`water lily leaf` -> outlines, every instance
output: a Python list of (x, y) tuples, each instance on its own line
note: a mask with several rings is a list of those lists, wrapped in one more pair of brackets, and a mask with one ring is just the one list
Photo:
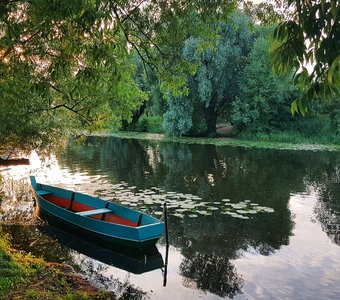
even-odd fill
[(192, 218), (197, 218), (199, 216), (196, 214), (189, 214), (188, 216)]
[(207, 207), (208, 210), (219, 210), (219, 208), (215, 207)]
[(249, 213), (245, 210), (236, 210), (237, 213), (242, 214), (246, 214)]
[(204, 215), (208, 214), (208, 212), (203, 210), (198, 210), (200, 211), (195, 211), (199, 214)]
[(189, 210), (185, 208), (178, 208), (180, 209), (175, 209), (176, 212), (184, 212)]
[(231, 200), (229, 199), (222, 199), (221, 201), (225, 202), (229, 202)]
[(175, 213), (171, 215), (173, 215), (173, 216), (181, 218), (184, 218), (184, 215), (179, 213)]

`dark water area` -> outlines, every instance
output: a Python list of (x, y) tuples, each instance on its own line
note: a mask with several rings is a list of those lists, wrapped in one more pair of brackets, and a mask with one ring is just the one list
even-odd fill
[[(51, 261), (68, 263), (94, 283), (114, 291), (121, 299), (219, 299), (224, 298), (247, 299), (340, 299), (340, 154), (335, 152), (324, 152), (271, 150), (144, 141), (104, 137), (89, 137), (70, 141), (66, 147), (44, 160), (32, 153), (30, 166), (7, 166), (0, 169), (1, 182), (0, 187), (7, 196), (1, 201), (0, 224), (3, 232), (11, 232), (15, 246)], [(33, 200), (28, 183), (28, 174), (36, 175), (38, 181), (79, 191), (123, 204), (149, 213), (157, 217), (161, 217), (164, 200), (168, 205), (170, 244), (166, 287), (163, 287), (165, 243), (164, 237), (160, 240), (154, 253), (145, 258), (127, 256), (102, 249), (56, 229), (35, 217)]]

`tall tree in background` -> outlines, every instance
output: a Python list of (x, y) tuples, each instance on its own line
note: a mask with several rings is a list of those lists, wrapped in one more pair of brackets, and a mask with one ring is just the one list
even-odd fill
[[(218, 35), (216, 40), (211, 41), (197, 37), (191, 37), (186, 40), (183, 52), (183, 59), (196, 65), (196, 69), (193, 74), (188, 74), (188, 78), (186, 86), (188, 93), (180, 98), (176, 96), (170, 101), (169, 110), (165, 115), (164, 126), (167, 132), (173, 134), (185, 134), (189, 132), (191, 122), (188, 114), (192, 111), (194, 115), (200, 115), (205, 123), (205, 135), (215, 134), (218, 117), (224, 113), (229, 114), (231, 108), (231, 104), (236, 94), (238, 88), (236, 79), (243, 68), (252, 42), (252, 35), (249, 29), (250, 25), (249, 21), (245, 15), (236, 12), (227, 23), (215, 23), (215, 30)], [(183, 128), (179, 131), (171, 127), (180, 125), (172, 122), (176, 118), (180, 120), (186, 120), (183, 124)]]
[(238, 77), (239, 87), (237, 97), (233, 103), (232, 118), (238, 130), (244, 130), (256, 132), (267, 131), (281, 126), (293, 118), (290, 112), (290, 105), (294, 98), (298, 96), (297, 88), (294, 88), (291, 76), (280, 76), (273, 73), (270, 64), (270, 41), (269, 39), (272, 32), (270, 28), (261, 27), (257, 28), (258, 36), (252, 47), (247, 64)]

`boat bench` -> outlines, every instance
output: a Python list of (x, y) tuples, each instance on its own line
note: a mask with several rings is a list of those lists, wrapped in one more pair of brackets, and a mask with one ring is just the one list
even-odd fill
[(81, 216), (91, 216), (99, 214), (109, 213), (111, 212), (112, 214), (113, 210), (106, 208), (100, 208), (102, 209), (97, 209), (91, 210), (80, 212), (74, 213)]
[(50, 191), (40, 190), (36, 190), (36, 193), (40, 196), (42, 196), (52, 194)]

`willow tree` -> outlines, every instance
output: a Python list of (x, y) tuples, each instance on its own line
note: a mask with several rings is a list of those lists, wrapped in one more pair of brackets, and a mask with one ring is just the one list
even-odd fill
[[(164, 71), (175, 60), (167, 48), (169, 44), (173, 46), (180, 45), (187, 35), (188, 30), (194, 28), (185, 23), (186, 16), (194, 10), (199, 11), (202, 17), (223, 14), (233, 6), (232, 1), (207, 1), (203, 3), (199, 1), (172, 1), (160, 0), (142, 1), (135, 0), (112, 1), (108, 0), (86, 1), (78, 0), (74, 1), (60, 0), (53, 1), (35, 0), (0, 1), (0, 39), (1, 117), (14, 121), (6, 126), (1, 121), (0, 128), (0, 144), (11, 142), (22, 144), (31, 140), (36, 145), (42, 135), (49, 137), (55, 128), (62, 127), (84, 126), (88, 124), (101, 126), (105, 123), (119, 122), (123, 118), (129, 118), (130, 112), (145, 100), (145, 95), (133, 81), (134, 67), (130, 59), (130, 55), (137, 54), (144, 63), (153, 67), (164, 66)], [(203, 27), (197, 28), (198, 31), (203, 31)], [(174, 86), (169, 79), (169, 86)]]
[[(190, 105), (193, 112), (191, 117), (194, 122), (198, 119), (197, 116), (201, 116), (205, 123), (205, 135), (215, 134), (218, 117), (224, 114), (229, 114), (231, 109), (231, 105), (238, 89), (237, 83), (236, 79), (243, 68), (252, 42), (252, 34), (250, 30), (250, 23), (248, 19), (245, 15), (236, 12), (227, 23), (222, 22), (216, 23), (214, 29), (218, 37), (217, 39), (209, 40), (199, 37), (191, 37), (186, 40), (183, 51), (183, 56), (185, 60), (197, 66), (192, 75), (188, 73), (188, 78), (186, 86), (188, 95), (182, 96), (182, 101), (187, 102), (186, 106)], [(169, 111), (165, 115), (165, 129), (171, 133), (171, 124), (168, 119), (176, 114), (179, 119), (182, 119), (181, 113), (187, 114), (191, 111), (187, 108), (183, 109), (184, 105), (178, 100), (174, 100), (170, 102)], [(188, 133), (190, 129), (187, 125), (184, 130), (179, 133), (183, 134)], [(178, 126), (177, 122), (172, 126)], [(188, 120), (186, 124), (190, 124)]]

